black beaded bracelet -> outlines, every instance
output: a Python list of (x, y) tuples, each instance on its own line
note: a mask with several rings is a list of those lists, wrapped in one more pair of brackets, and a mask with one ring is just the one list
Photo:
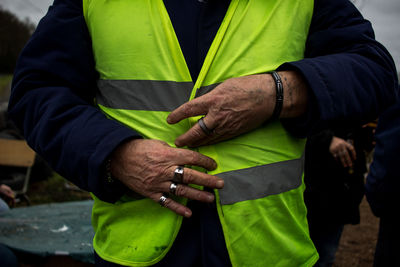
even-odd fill
[(276, 88), (276, 102), (275, 106), (271, 119), (278, 119), (282, 110), (283, 104), (284, 95), (283, 88), (283, 84), (280, 76), (276, 71), (272, 71), (271, 74), (275, 82)]

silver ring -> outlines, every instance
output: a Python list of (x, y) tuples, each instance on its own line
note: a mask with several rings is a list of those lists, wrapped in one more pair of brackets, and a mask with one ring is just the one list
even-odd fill
[(175, 183), (182, 183), (183, 179), (184, 172), (184, 168), (183, 166), (179, 166), (175, 169), (174, 174), (174, 176), (172, 180)]
[(203, 117), (199, 119), (198, 122), (199, 125), (203, 132), (207, 135), (211, 135), (213, 132), (213, 130), (210, 130), (206, 125), (203, 120), (205, 118)]
[(170, 193), (174, 194), (174, 196), (177, 188), (177, 183), (171, 182), (169, 189)]
[(163, 194), (158, 201), (159, 204), (164, 207), (165, 205), (166, 199), (167, 201), (167, 196)]

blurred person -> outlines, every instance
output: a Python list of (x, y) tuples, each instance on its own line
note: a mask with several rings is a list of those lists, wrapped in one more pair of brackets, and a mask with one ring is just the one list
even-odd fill
[(1, 184), (0, 187), (0, 212), (6, 211), (10, 209), (9, 208), (14, 206), (15, 204), (15, 194), (13, 190), (8, 186), (4, 184)]
[(373, 159), (367, 179), (366, 186), (366, 196), (372, 211), (374, 215), (380, 218), (378, 238), (376, 246), (374, 261), (374, 267), (393, 266), (400, 266), (400, 258), (398, 254), (400, 250), (400, 223), (398, 214), (400, 203), (399, 199), (400, 179), (400, 100), (396, 105), (392, 106), (379, 117), (378, 124), (375, 135), (376, 143)]
[[(10, 208), (14, 206), (15, 202), (15, 195), (12, 189), (8, 186), (4, 184), (0, 184), (0, 215), (1, 217), (1, 213), (8, 211)], [(17, 258), (11, 250), (6, 246), (2, 244), (0, 244), (0, 266), (3, 267), (14, 267), (18, 266), (18, 263)]]
[(372, 138), (365, 138), (372, 135), (372, 128), (362, 127), (358, 127), (351, 129), (343, 129), (339, 126), (317, 131), (309, 136), (306, 145), (305, 170), (305, 180), (306, 188), (304, 196), (308, 212), (307, 217), (309, 225), (311, 239), (313, 240), (320, 257), (316, 265), (323, 267), (332, 266), (334, 262), (341, 235), (345, 224), (358, 224), (360, 220), (359, 206), (364, 195), (364, 174), (367, 172), (365, 152), (372, 150)]
[(397, 82), (394, 63), (386, 49), (376, 41), (370, 24), (348, 0), (306, 0), (280, 1), (248, 0), (186, 0), (109, 1), (99, 0), (56, 0), (21, 54), (14, 77), (9, 107), (10, 115), (23, 131), (28, 143), (62, 175), (84, 189), (92, 192), (94, 203), (92, 221), (95, 229), (94, 246), (97, 266), (135, 265), (180, 266), (311, 266), (319, 257), (309, 236), (303, 199), (304, 184), (302, 179), (305, 136), (317, 121), (339, 119), (351, 122), (370, 119), (393, 102), (394, 87)]

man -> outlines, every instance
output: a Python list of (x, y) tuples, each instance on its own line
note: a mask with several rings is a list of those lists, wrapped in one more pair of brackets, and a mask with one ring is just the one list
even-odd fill
[[(315, 121), (348, 117), (350, 121), (370, 118), (393, 101), (395, 79), (393, 62), (385, 49), (374, 40), (372, 29), (348, 1), (218, 1), (59, 1), (55, 2), (21, 56), (15, 77), (9, 112), (24, 132), (28, 142), (48, 160), (58, 172), (83, 188), (92, 192), (95, 200), (92, 220), (96, 233), (94, 244), (98, 265), (114, 264), (137, 266), (157, 264), (161, 266), (267, 266), (312, 265), (317, 259), (316, 251), (309, 238), (302, 195), (302, 156), (305, 140), (288, 133), (277, 118), (285, 119), (285, 127), (302, 137)], [(95, 97), (98, 108), (91, 105)]]

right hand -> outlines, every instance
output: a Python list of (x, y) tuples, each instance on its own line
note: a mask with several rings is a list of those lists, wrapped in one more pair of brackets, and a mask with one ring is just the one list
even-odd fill
[(354, 146), (343, 139), (335, 136), (333, 136), (329, 149), (330, 152), (335, 159), (341, 162), (341, 163), (344, 168), (351, 167), (353, 166), (353, 163), (356, 159), (356, 152)]
[[(130, 189), (139, 194), (158, 202), (164, 192), (168, 192), (173, 178), (175, 169), (179, 166), (190, 165), (203, 167), (208, 170), (212, 170), (217, 167), (216, 162), (212, 159), (197, 152), (186, 149), (174, 148), (162, 141), (145, 139), (134, 139), (120, 145), (111, 155), (111, 172), (112, 176), (118, 179)], [(214, 194), (193, 188), (187, 184), (194, 184), (211, 188), (221, 189), (224, 183), (222, 179), (211, 175), (188, 168), (184, 168), (183, 182), (179, 183), (176, 189), (175, 195), (204, 202), (214, 202)], [(190, 209), (168, 197), (164, 204), (165, 207), (182, 216), (190, 217), (192, 213)]]

